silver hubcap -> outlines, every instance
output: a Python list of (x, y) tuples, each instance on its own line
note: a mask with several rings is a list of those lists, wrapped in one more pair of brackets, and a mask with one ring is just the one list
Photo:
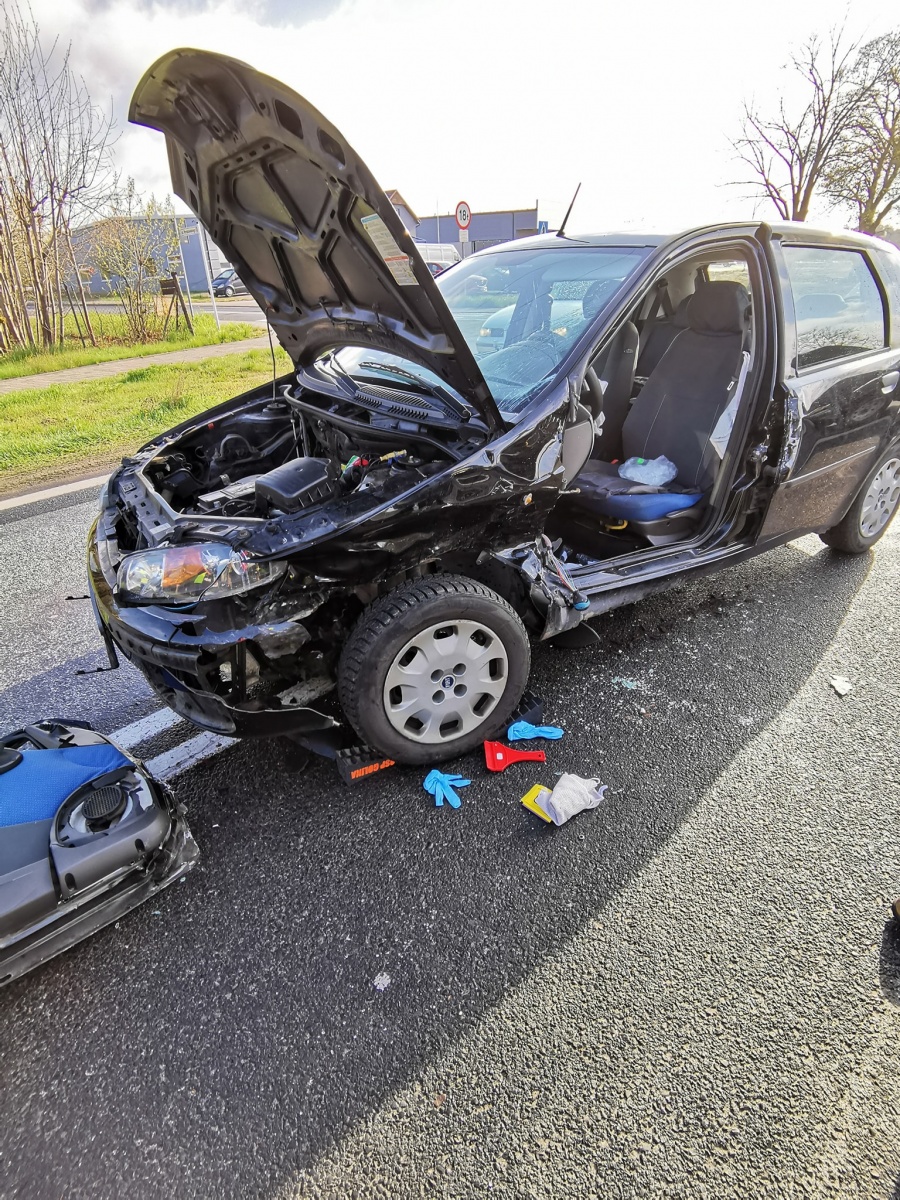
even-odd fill
[(872, 480), (865, 495), (859, 521), (860, 531), (863, 537), (870, 537), (882, 530), (887, 523), (900, 501), (900, 459), (892, 459), (882, 465)]
[(476, 729), (485, 721), (502, 697), (508, 679), (508, 657), (500, 637), (478, 621), (458, 620), (431, 625), (410, 639), (396, 657), (387, 673), (384, 686), (385, 712), (392, 727), (411, 741), (431, 744), (452, 742)]

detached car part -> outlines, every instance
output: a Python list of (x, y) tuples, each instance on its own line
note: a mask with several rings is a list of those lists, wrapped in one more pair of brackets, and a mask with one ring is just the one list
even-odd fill
[(0, 737), (0, 985), (6, 984), (117, 919), (184, 874), (193, 866), (199, 854), (182, 809), (168, 789), (149, 775), (141, 765), (88, 725), (47, 719)]

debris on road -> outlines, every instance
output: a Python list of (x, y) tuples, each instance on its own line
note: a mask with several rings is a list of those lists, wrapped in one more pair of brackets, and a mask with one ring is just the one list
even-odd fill
[(846, 696), (854, 690), (854, 686), (845, 676), (835, 675), (830, 677), (829, 682), (831, 686), (838, 695), (842, 697)]
[(546, 823), (552, 823), (552, 818), (548, 815), (543, 806), (543, 801), (551, 796), (551, 789), (536, 783), (526, 794), (521, 797), (520, 803)]
[(495, 741), (484, 741), (484, 747), (486, 766), (491, 772), (501, 772), (513, 764), (524, 761), (546, 762), (545, 752), (541, 750), (529, 751), (516, 750)]
[(523, 796), (521, 802), (533, 812), (559, 827), (579, 812), (597, 807), (604, 798), (608, 785), (600, 784), (599, 779), (581, 777), (572, 773), (566, 773), (561, 775), (552, 792), (539, 785)]
[(427, 775), (423, 784), (424, 789), (435, 798), (435, 807), (442, 807), (445, 801), (456, 810), (461, 806), (461, 800), (454, 788), (468, 786), (472, 781), (456, 774), (449, 775), (435, 769)]
[(562, 728), (554, 726), (537, 726), (525, 721), (517, 721), (510, 725), (507, 732), (507, 736), (510, 741), (524, 740), (540, 738), (555, 740), (561, 739), (564, 733)]
[(374, 988), (380, 992), (384, 992), (390, 984), (391, 980), (389, 975), (385, 972), (380, 972), (375, 977), (373, 981)]

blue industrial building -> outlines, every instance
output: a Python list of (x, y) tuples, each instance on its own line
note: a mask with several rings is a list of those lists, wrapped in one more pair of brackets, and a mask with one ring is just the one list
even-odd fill
[[(187, 277), (187, 289), (192, 292), (204, 292), (208, 290), (208, 279), (214, 279), (229, 263), (203, 229), (197, 217), (192, 215), (184, 216), (178, 215), (170, 221), (164, 218), (157, 220), (160, 228), (158, 261), (155, 265), (161, 273), (166, 274), (175, 269), (183, 288)], [(74, 238), (75, 249), (86, 289), (93, 295), (106, 295), (115, 290), (114, 281), (107, 281), (91, 260), (91, 225), (76, 231)], [(165, 263), (167, 239), (171, 238), (173, 220), (177, 227), (181, 252), (171, 264)], [(204, 266), (204, 253), (209, 267), (209, 277)], [(164, 225), (170, 226), (166, 231)]]
[(460, 232), (453, 212), (419, 218), (398, 190), (390, 188), (386, 193), (404, 225), (416, 241), (431, 244), (439, 243), (452, 245), (464, 256), (486, 247), (547, 231), (546, 222), (539, 222), (537, 200), (534, 208), (483, 212), (472, 212), (467, 241), (460, 241)]
[(418, 241), (430, 243), (450, 243), (456, 246), (463, 256), (484, 248), (538, 233), (540, 228), (537, 201), (534, 208), (485, 212), (472, 212), (468, 241), (461, 242), (454, 212), (420, 218), (414, 236)]

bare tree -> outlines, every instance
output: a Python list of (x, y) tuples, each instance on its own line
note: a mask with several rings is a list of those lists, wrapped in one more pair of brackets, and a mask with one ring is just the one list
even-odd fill
[(0, 0), (0, 336), (0, 347), (62, 344), (64, 333), (63, 289), (70, 276), (88, 332), (95, 339), (74, 252), (72, 230), (80, 220), (85, 220), (114, 181), (110, 156), (113, 121), (93, 104), (85, 83), (72, 70), (69, 51), (54, 41), (46, 45), (30, 9), (19, 0)]
[(813, 35), (792, 57), (789, 67), (799, 79), (807, 97), (805, 105), (796, 109), (782, 96), (773, 116), (766, 115), (752, 102), (745, 106), (741, 136), (733, 143), (740, 157), (752, 170), (751, 178), (740, 182), (751, 185), (757, 193), (772, 202), (783, 220), (806, 221), (814, 193), (821, 184), (838, 146), (855, 117), (862, 93), (870, 85), (854, 74), (853, 67), (857, 45), (843, 48), (843, 30), (832, 31), (827, 46)]
[(178, 258), (178, 234), (171, 197), (160, 203), (152, 196), (145, 200), (137, 191), (133, 179), (128, 179), (122, 191), (113, 198), (104, 216), (85, 232), (82, 257), (90, 257), (111, 289), (119, 298), (123, 307), (130, 341), (145, 342), (161, 337), (163, 324), (158, 302), (160, 278), (169, 274)]
[(823, 190), (835, 203), (855, 211), (858, 230), (875, 234), (900, 201), (900, 31), (871, 41), (862, 47), (854, 65), (853, 74), (858, 97), (856, 112), (838, 140), (836, 152), (827, 164), (823, 177)]

